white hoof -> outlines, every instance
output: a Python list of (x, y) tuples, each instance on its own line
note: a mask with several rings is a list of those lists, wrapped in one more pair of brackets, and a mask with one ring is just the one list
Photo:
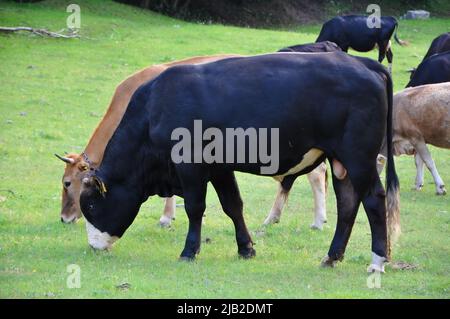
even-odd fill
[(316, 223), (316, 222), (312, 224), (311, 223), (310, 228), (314, 230), (318, 230), (322, 231), (323, 229), (323, 223)]
[(367, 272), (370, 273), (377, 272), (384, 273), (385, 271), (384, 265), (387, 259), (384, 257), (379, 256), (375, 253), (372, 252), (372, 261), (368, 268), (367, 267)]
[(279, 223), (280, 219), (280, 217), (278, 216), (274, 216), (271, 214), (269, 214), (269, 215), (264, 222), (263, 225), (269, 225), (277, 223)]
[(442, 185), (438, 187), (436, 193), (436, 195), (446, 195), (447, 192), (445, 188), (445, 185)]
[(164, 215), (162, 216), (161, 217), (159, 221), (159, 225), (162, 227), (170, 227), (172, 220), (171, 218)]

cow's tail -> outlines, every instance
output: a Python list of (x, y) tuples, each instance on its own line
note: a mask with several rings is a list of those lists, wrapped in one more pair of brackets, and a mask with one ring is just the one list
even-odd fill
[(406, 41), (404, 41), (398, 38), (397, 33), (398, 26), (398, 22), (396, 20), (395, 25), (394, 34), (394, 38), (397, 43), (402, 46), (407, 46), (408, 44), (408, 42)]
[(391, 247), (399, 237), (401, 231), (400, 222), (400, 213), (399, 206), (400, 202), (399, 195), (399, 181), (395, 169), (395, 165), (393, 155), (393, 147), (392, 143), (393, 135), (393, 86), (391, 76), (386, 71), (385, 73), (387, 80), (388, 106), (387, 119), (387, 134), (386, 138), (387, 148), (387, 160), (386, 177), (387, 199), (387, 220), (388, 258), (391, 254)]

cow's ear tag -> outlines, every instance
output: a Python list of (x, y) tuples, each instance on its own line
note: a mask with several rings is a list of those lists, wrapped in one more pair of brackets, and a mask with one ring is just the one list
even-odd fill
[(107, 191), (106, 186), (102, 180), (96, 176), (93, 176), (93, 180), (97, 188), (102, 196), (105, 197), (105, 195)]

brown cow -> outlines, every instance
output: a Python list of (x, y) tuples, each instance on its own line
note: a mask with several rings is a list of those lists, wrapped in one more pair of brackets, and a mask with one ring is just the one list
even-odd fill
[(430, 171), (433, 176), (436, 187), (436, 195), (443, 195), (447, 193), (443, 182), (437, 170), (426, 144), (430, 144), (438, 147), (450, 149), (450, 82), (425, 85), (406, 89), (395, 94), (393, 102), (393, 123), (394, 129), (393, 142), (394, 154), (398, 156), (402, 154), (415, 155), (415, 160), (417, 171), (415, 189), (420, 190), (423, 186), (423, 167), (424, 163)]
[[(62, 180), (63, 185), (62, 198), (61, 221), (68, 223), (74, 222), (82, 216), (79, 202), (81, 182), (82, 178), (90, 168), (98, 167), (101, 163), (106, 146), (113, 134), (125, 112), (132, 95), (139, 86), (148, 81), (154, 78), (171, 66), (186, 64), (197, 64), (211, 62), (230, 57), (239, 56), (234, 54), (221, 54), (212, 56), (196, 57), (148, 67), (132, 75), (118, 85), (108, 109), (105, 115), (93, 133), (83, 153), (79, 154), (68, 154), (66, 157), (56, 156), (66, 163), (66, 167)], [(166, 198), (164, 213), (160, 220), (161, 226), (168, 226), (173, 218), (175, 211), (175, 198)]]

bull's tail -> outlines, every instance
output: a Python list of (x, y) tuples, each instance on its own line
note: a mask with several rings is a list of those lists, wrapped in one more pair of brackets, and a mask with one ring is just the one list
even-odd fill
[(391, 245), (395, 243), (399, 236), (401, 231), (400, 225), (399, 194), (399, 181), (395, 169), (395, 165), (393, 155), (393, 148), (392, 144), (393, 134), (393, 86), (391, 76), (386, 71), (387, 83), (388, 103), (387, 126), (387, 134), (386, 138), (387, 146), (387, 160), (386, 177), (387, 199), (387, 215), (388, 249), (388, 258), (391, 254)]
[(398, 24), (396, 21), (394, 32), (394, 38), (397, 43), (402, 46), (407, 46), (408, 44), (408, 42), (406, 41), (402, 41), (404, 40), (399, 39), (397, 35)]

